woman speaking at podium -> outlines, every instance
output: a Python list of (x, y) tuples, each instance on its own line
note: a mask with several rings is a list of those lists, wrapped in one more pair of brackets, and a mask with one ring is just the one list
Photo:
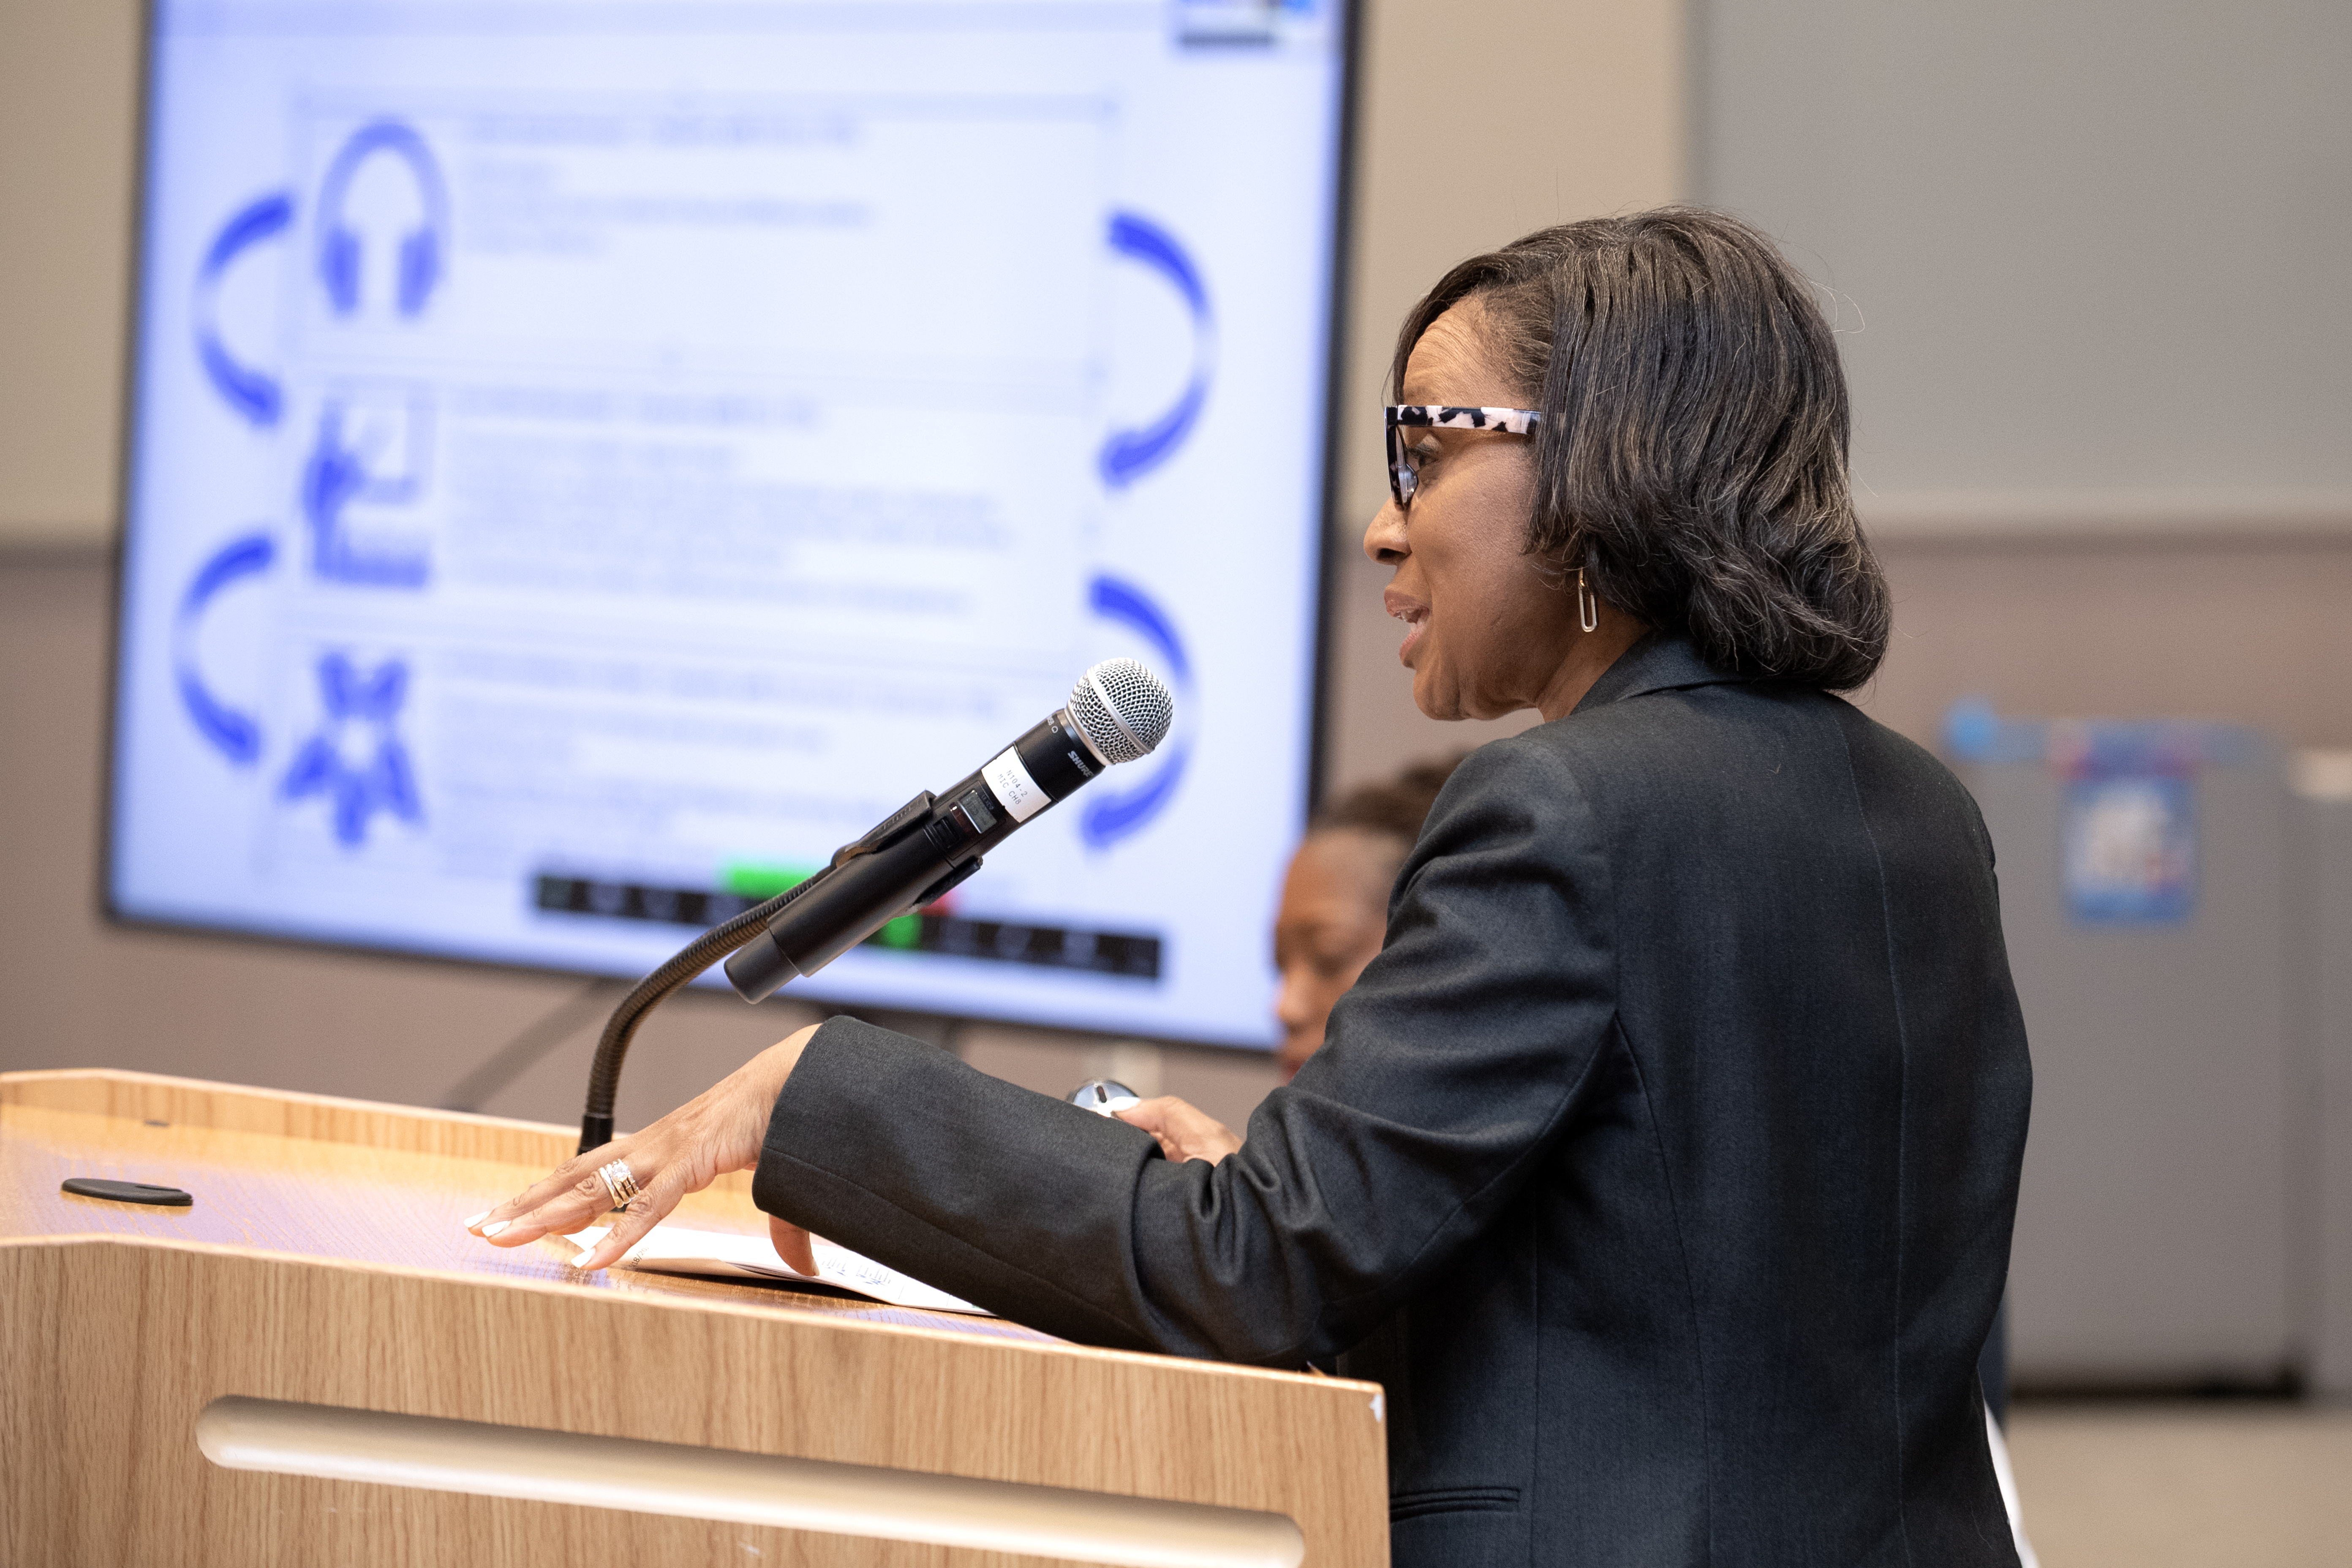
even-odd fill
[(1396, 1563), (2013, 1563), (1974, 1366), (2002, 1290), (2027, 1113), (2030, 1067), (2000, 935), (1990, 844), (1969, 796), (1933, 758), (1832, 695), (1869, 680), (1888, 638), (1888, 590), (1855, 521), (1846, 470), (1848, 402), (1833, 339), (1804, 280), (1756, 230), (1686, 207), (1551, 228), (1456, 267), (1413, 309), (1401, 333), (1388, 426), (1391, 497), (1367, 529), (1422, 710), (1442, 720), (1540, 710), (1546, 723), (1472, 752), (1445, 786), (1394, 887), (1384, 948), (1331, 1014), (1327, 1041), (1220, 1161), (1169, 1159), (1150, 1133), (992, 1080), (935, 1048), (845, 1017), (797, 1034), (671, 1117), (584, 1157), (485, 1217), (506, 1246), (587, 1224), (608, 1204), (593, 1168), (622, 1158), (645, 1191), (584, 1266), (607, 1265), (690, 1189), (747, 1166), (787, 1259), (809, 1269), (804, 1226), (1025, 1323), (1081, 1342), (1291, 1367), (1320, 1359), (1386, 1385)]

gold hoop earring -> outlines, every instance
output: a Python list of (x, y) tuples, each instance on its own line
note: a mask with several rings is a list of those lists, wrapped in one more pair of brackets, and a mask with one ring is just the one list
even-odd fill
[(1597, 630), (1598, 619), (1598, 601), (1587, 584), (1585, 569), (1580, 567), (1578, 580), (1578, 604), (1581, 631), (1589, 634)]

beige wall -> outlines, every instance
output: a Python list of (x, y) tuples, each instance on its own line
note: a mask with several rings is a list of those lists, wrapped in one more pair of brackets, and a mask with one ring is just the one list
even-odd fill
[(131, 0), (0, 0), (0, 542), (96, 541), (110, 534), (115, 511), (115, 466), (130, 248), (139, 6)]
[(1856, 698), (1872, 715), (1918, 740), (1930, 741), (1955, 699), (1982, 695), (2009, 714), (2094, 717), (2200, 716), (2251, 723), (2303, 747), (2342, 747), (2352, 741), (2352, 538), (2276, 539), (2209, 536), (2118, 542), (2048, 540), (2038, 543), (1900, 541), (1882, 546), (1896, 604), (1895, 639), (1878, 679)]
[[(2014, 714), (2229, 717), (2315, 747), (2352, 742), (2352, 467), (2343, 342), (2352, 320), (2336, 283), (2347, 166), (2304, 132), (2344, 116), (2335, 78), (2313, 61), (2344, 62), (2342, 10), (2305, 0), (2263, 0), (2269, 31), (2218, 8), (2159, 29), (2109, 3), (1891, 10), (1853, 0), (1698, 0), (1680, 7), (1400, 6), (1370, 63), (1375, 93), (1395, 103), (1419, 81), (1429, 118), (1384, 111), (1367, 125), (1364, 211), (1342, 514), (1360, 519), (1382, 494), (1373, 405), (1392, 327), (1420, 289), (1461, 254), (1550, 221), (1700, 193), (1767, 225), (1835, 295), (1855, 388), (1864, 499), (1896, 598), (1896, 637), (1882, 674), (1854, 700), (1885, 723), (1930, 742), (1953, 700), (1977, 695)], [(1336, 646), (1346, 696), (1329, 744), (1333, 784), (1376, 776), (1399, 756), (1454, 750), (1532, 721), (1439, 727), (1417, 716), (1392, 662), (1399, 630), (1379, 615), (1380, 570), (1354, 558), (1343, 565)], [(2226, 275), (2233, 305), (2179, 321), (2168, 306)], [(2173, 235), (2164, 245), (2117, 243), (2153, 224)], [(2199, 202), (2232, 221), (2194, 222)]]
[[(2136, 540), (1889, 541), (1879, 547), (1895, 602), (1895, 638), (1878, 677), (1852, 699), (1873, 717), (1932, 748), (1950, 705), (1963, 698), (1988, 698), (2001, 712), (2027, 716), (2217, 718), (2254, 725), (2303, 748), (2352, 746), (2352, 539), (2234, 538), (2209, 535)], [(1379, 775), (1399, 754), (1432, 755), (1536, 721), (1532, 712), (1491, 724), (1437, 725), (1417, 716), (1393, 658), (1400, 628), (1381, 616), (1377, 595), (1386, 573), (1360, 560), (1344, 569), (1336, 651), (1345, 696), (1331, 742), (1335, 784)]]
[(2352, 535), (2352, 312), (2343, 293), (2343, 258), (2352, 244), (2352, 10), (2337, 0), (2252, 0), (2152, 6), (2140, 0), (1985, 0), (1965, 5), (1889, 5), (1880, 0), (1699, 0), (1697, 194), (1763, 224), (1833, 289), (1847, 371), (1855, 395), (1854, 468), (1867, 515), (1883, 530), (1933, 533), (1966, 527), (2249, 530), (2292, 526)]

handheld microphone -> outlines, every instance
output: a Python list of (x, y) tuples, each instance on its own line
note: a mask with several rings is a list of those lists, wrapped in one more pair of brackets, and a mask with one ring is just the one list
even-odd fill
[(982, 856), (1052, 805), (1066, 798), (1109, 766), (1144, 757), (1164, 739), (1173, 717), (1172, 702), (1165, 685), (1137, 661), (1121, 658), (1097, 663), (1076, 683), (1068, 704), (1038, 722), (992, 760), (940, 795), (923, 791), (859, 839), (839, 849), (824, 870), (788, 890), (764, 921), (765, 931), (726, 960), (726, 976), (744, 1001), (759, 1003), (792, 979), (813, 974), (892, 921), (937, 900), (981, 868)]
[(721, 958), (738, 994), (756, 1004), (793, 978), (812, 974), (890, 921), (938, 899), (980, 868), (982, 856), (1024, 824), (1111, 766), (1147, 756), (1164, 738), (1174, 718), (1172, 698), (1159, 678), (1132, 659), (1116, 658), (1095, 665), (1077, 682), (1068, 701), (942, 795), (923, 791), (861, 838), (841, 847), (819, 874), (701, 935), (642, 981), (613, 1012), (599, 1041), (583, 1111), (580, 1153), (611, 1142), (619, 1073), (635, 1032), (651, 1009)]

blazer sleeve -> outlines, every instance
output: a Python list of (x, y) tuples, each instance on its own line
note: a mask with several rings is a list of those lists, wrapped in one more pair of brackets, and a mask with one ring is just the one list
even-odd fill
[(761, 1207), (1017, 1321), (1082, 1342), (1291, 1367), (1351, 1346), (1487, 1226), (1569, 1122), (1613, 1023), (1612, 891), (1591, 816), (1565, 764), (1544, 749), (1514, 740), (1484, 747), (1456, 770), (1398, 879), (1384, 950), (1334, 1011), (1324, 1047), (1251, 1116), (1243, 1148), (1219, 1163), (1167, 1162), (1141, 1131), (982, 1075), (944, 1052), (846, 1017), (821, 1027), (776, 1103), (753, 1185)]

